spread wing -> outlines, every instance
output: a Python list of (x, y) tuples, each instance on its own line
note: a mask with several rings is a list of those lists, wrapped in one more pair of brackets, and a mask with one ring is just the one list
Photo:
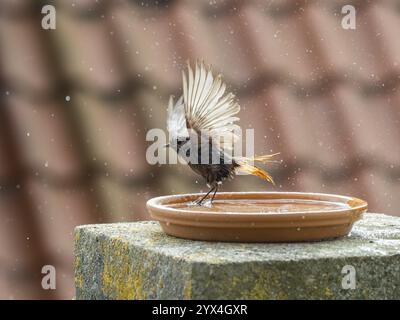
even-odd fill
[(240, 107), (235, 98), (235, 95), (231, 93), (225, 93), (226, 87), (220, 75), (214, 77), (210, 68), (201, 63), (196, 63), (194, 73), (189, 63), (188, 66), (188, 76), (183, 71), (183, 99), (187, 128), (195, 130), (199, 134), (207, 134), (212, 137), (213, 141), (220, 144), (225, 150), (232, 149), (233, 143), (237, 137), (234, 132), (240, 128), (235, 122), (240, 119), (234, 116), (240, 111)]
[(167, 129), (173, 139), (180, 137), (184, 137), (188, 136), (188, 132), (186, 124), (185, 107), (184, 109), (183, 97), (180, 97), (175, 105), (174, 103), (173, 96), (170, 96), (168, 107), (167, 124)]

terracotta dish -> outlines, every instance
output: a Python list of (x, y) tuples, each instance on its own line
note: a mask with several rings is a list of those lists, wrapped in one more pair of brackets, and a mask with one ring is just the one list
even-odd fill
[(354, 222), (362, 218), (363, 213), (367, 210), (367, 203), (360, 199), (344, 196), (314, 193), (258, 192), (249, 192), (245, 193), (218, 193), (212, 205), (199, 206), (194, 203), (202, 194), (173, 195), (154, 198), (147, 202), (147, 207), (152, 218), (158, 220), (163, 230), (169, 235), (188, 239), (214, 241), (245, 242), (279, 242), (314, 241), (337, 238), (347, 235), (350, 231)]

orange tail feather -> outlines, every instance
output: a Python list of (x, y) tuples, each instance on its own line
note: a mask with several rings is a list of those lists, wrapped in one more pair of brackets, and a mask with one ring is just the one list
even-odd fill
[(238, 169), (244, 172), (254, 175), (271, 183), (275, 186), (275, 183), (272, 177), (268, 172), (253, 165), (248, 163), (258, 162), (265, 163), (271, 162), (275, 162), (274, 160), (270, 160), (276, 155), (280, 153), (275, 154), (258, 156), (258, 157), (251, 158), (247, 158), (243, 157), (236, 159), (238, 164), (239, 164), (239, 168)]
[(267, 172), (255, 166), (252, 166), (248, 164), (244, 163), (241, 163), (239, 169), (245, 172), (259, 177), (275, 185), (275, 183), (271, 175)]

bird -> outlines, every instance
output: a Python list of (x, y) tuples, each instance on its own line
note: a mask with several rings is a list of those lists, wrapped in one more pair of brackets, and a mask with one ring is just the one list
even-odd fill
[(227, 92), (227, 86), (223, 80), (221, 74), (215, 75), (211, 66), (196, 60), (193, 70), (189, 61), (187, 63), (187, 70), (182, 70), (182, 85), (183, 93), (175, 103), (173, 94), (169, 97), (167, 117), (167, 130), (169, 134), (169, 143), (164, 146), (174, 148), (178, 155), (183, 156), (191, 169), (204, 178), (209, 190), (205, 195), (196, 201), (197, 205), (202, 205), (206, 198), (213, 192), (210, 202), (211, 206), (217, 193), (224, 180), (232, 179), (238, 172), (244, 172), (258, 177), (275, 185), (273, 178), (268, 172), (254, 165), (254, 162), (268, 163), (278, 153), (250, 158), (233, 155), (234, 145), (238, 138), (237, 132), (240, 128), (237, 123), (240, 119), (237, 115), (240, 110), (240, 106), (233, 92)]

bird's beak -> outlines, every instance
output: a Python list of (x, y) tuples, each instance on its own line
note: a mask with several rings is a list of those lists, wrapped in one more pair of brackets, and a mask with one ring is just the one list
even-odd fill
[(166, 148), (170, 147), (170, 146), (169, 142), (168, 144), (166, 144), (162, 147)]

